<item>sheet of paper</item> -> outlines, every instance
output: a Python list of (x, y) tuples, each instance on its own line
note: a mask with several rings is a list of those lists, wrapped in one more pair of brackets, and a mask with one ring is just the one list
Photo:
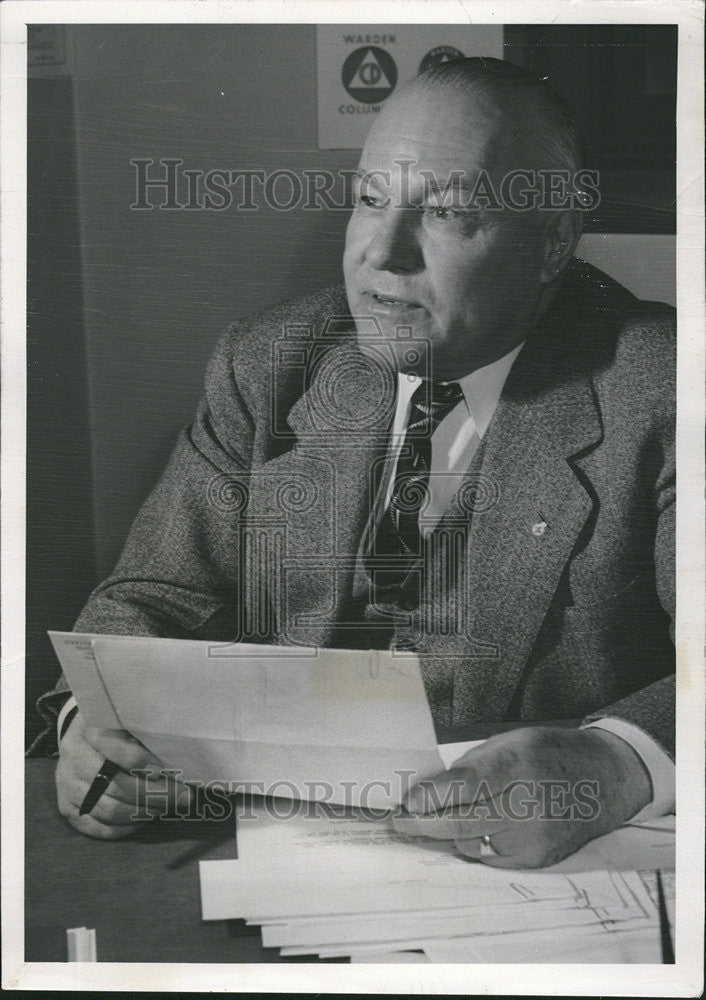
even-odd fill
[(60, 664), (84, 717), (91, 720), (91, 724), (101, 728), (121, 728), (120, 721), (99, 673), (90, 636), (85, 634), (50, 631), (49, 636)]
[(439, 863), (438, 855), (420, 852), (414, 864), (395, 863), (389, 876), (382, 881), (360, 870), (356, 873), (347, 866), (348, 878), (338, 881), (334, 878), (336, 871), (324, 865), (314, 874), (310, 866), (308, 872), (299, 867), (291, 872), (285, 864), (254, 866), (237, 861), (216, 861), (200, 862), (202, 919), (269, 919), (337, 914), (418, 910), (463, 906), (471, 898), (480, 906), (515, 901), (524, 895), (555, 894), (560, 898), (566, 895), (565, 875), (548, 876), (491, 869), (453, 856), (453, 864)]
[[(330, 917), (335, 914), (425, 911), (433, 909), (516, 902), (518, 898), (557, 899), (566, 897), (565, 875), (592, 871), (649, 869), (656, 859), (673, 861), (673, 834), (670, 821), (624, 828), (583, 847), (572, 859), (540, 872), (491, 869), (459, 855), (453, 842), (399, 835), (392, 829), (388, 816), (377, 817), (363, 811), (326, 808), (322, 804), (289, 802), (283, 812), (276, 801), (253, 800), (237, 824), (239, 861), (205, 862), (201, 865), (203, 919), (245, 918), (286, 923), (290, 917)], [(614, 905), (614, 896), (594, 900), (606, 906)]]
[[(300, 863), (307, 871), (314, 861), (318, 865), (324, 862), (338, 866), (350, 863), (354, 868), (372, 872), (378, 870), (390, 872), (390, 851), (384, 848), (394, 845), (394, 863), (404, 864), (412, 844), (412, 853), (433, 848), (431, 842), (423, 838), (411, 838), (395, 834), (389, 821), (390, 813), (352, 809), (326, 808), (325, 804), (308, 805), (306, 801), (298, 804), (254, 797), (238, 817), (237, 832), (238, 857), (252, 864), (269, 863), (271, 859), (285, 857), (290, 871)], [(439, 756), (447, 769), (467, 751), (481, 745), (482, 741), (469, 741), (438, 746)], [(438, 853), (455, 853), (451, 845), (437, 842)], [(354, 844), (353, 855), (346, 849)]]
[[(248, 814), (238, 819), (238, 857), (251, 865), (272, 863), (272, 859), (285, 858), (291, 876), (298, 870), (305, 872), (326, 865), (342, 871), (348, 870), (369, 873), (370, 877), (395, 877), (394, 872), (410, 874), (406, 866), (434, 866), (436, 880), (446, 871), (451, 879), (461, 877), (461, 872), (475, 863), (460, 857), (453, 842), (400, 834), (393, 830), (389, 817), (356, 810), (330, 810), (319, 804), (282, 804), (254, 799)], [(601, 870), (631, 871), (674, 867), (674, 816), (644, 825), (629, 825), (588, 843), (568, 859), (543, 871), (547, 873), (568, 873)], [(449, 751), (440, 747), (450, 764), (469, 744), (462, 744)]]
[[(489, 964), (546, 963), (552, 964), (611, 963), (662, 963), (658, 921), (622, 921), (619, 926), (600, 924), (588, 926), (545, 929), (444, 939), (431, 939), (420, 943), (428, 962), (439, 963)], [(418, 955), (418, 951), (380, 952), (381, 943), (371, 945), (317, 949), (316, 955), (323, 959), (350, 957), (351, 962), (376, 963), (379, 955), (411, 954)], [(282, 957), (301, 957), (312, 953), (299, 948), (280, 948)]]
[(615, 963), (659, 964), (662, 960), (659, 926), (657, 921), (633, 923), (629, 921), (619, 926), (595, 925), (591, 927), (572, 927), (561, 929), (527, 931), (516, 933), (427, 941), (423, 947), (429, 961), (436, 963), (550, 963), (556, 964)]
[(443, 938), (475, 934), (506, 933), (540, 927), (556, 929), (571, 926), (584, 926), (609, 921), (616, 922), (638, 918), (644, 919), (653, 909), (651, 901), (638, 898), (628, 885), (622, 873), (593, 872), (567, 879), (564, 898), (518, 898), (513, 904), (474, 906), (453, 911), (439, 910), (419, 913), (348, 916), (296, 921), (282, 925), (271, 925), (262, 928), (262, 940), (266, 947), (305, 946), (314, 951), (323, 946), (336, 947), (384, 942), (419, 942), (429, 938)]
[[(464, 934), (443, 936), (437, 913), (426, 914), (426, 935), (399, 940), (362, 942), (348, 941), (333, 945), (285, 946), (280, 949), (283, 956), (300, 956), (316, 954), (323, 958), (335, 958), (356, 955), (360, 961), (375, 961), (375, 955), (385, 946), (391, 949), (422, 948), (428, 955), (436, 955), (435, 948), (459, 942), (457, 953), (474, 962), (510, 960), (502, 957), (512, 955), (512, 941), (522, 942), (528, 934), (527, 955), (531, 957), (531, 943), (535, 942), (539, 948), (545, 943), (543, 961), (551, 961), (552, 948), (560, 961), (571, 961), (570, 954), (576, 954), (576, 942), (580, 942), (590, 961), (599, 961), (589, 955), (603, 948), (604, 961), (613, 961), (610, 955), (621, 953), (627, 956), (623, 961), (652, 961), (658, 941), (658, 923), (656, 907), (637, 873), (588, 873), (578, 878), (583, 891), (583, 907), (578, 915), (563, 910), (547, 908), (538, 914), (536, 904), (526, 901), (510, 908), (505, 907), (506, 917), (499, 920), (499, 930), (493, 930), (492, 921), (471, 931), (471, 921)], [(610, 909), (590, 906), (593, 889), (604, 877), (612, 880), (622, 904)], [(618, 931), (625, 936), (620, 944), (615, 941)], [(607, 931), (614, 936), (601, 943)], [(527, 957), (527, 962), (540, 960)], [(489, 948), (483, 946), (488, 940)]]
[(66, 667), (81, 689), (80, 706), (92, 723), (92, 712), (100, 697), (114, 706), (112, 723), (130, 731), (185, 780), (245, 784), (264, 793), (381, 808), (399, 804), (412, 782), (443, 770), (417, 656), (403, 653), (274, 647), (123, 636), (52, 633), (60, 661), (71, 643), (91, 641), (96, 663), (80, 674), (73, 662)]
[(351, 963), (382, 964), (398, 964), (429, 963), (429, 959), (423, 952), (405, 951), (397, 952), (377, 952), (371, 956), (354, 954), (350, 956)]
[(393, 830), (388, 812), (379, 816), (364, 810), (338, 808), (319, 803), (257, 800), (249, 803), (246, 813), (238, 818), (237, 830), (238, 858), (251, 870), (261, 867), (266, 871), (282, 865), (289, 881), (300, 876), (313, 884), (331, 879), (333, 873), (340, 880), (349, 877), (353, 881), (374, 882), (428, 876), (440, 881), (455, 882), (480, 865), (459, 856), (452, 841), (434, 841), (427, 838), (398, 834)]
[[(527, 899), (564, 899), (570, 891), (566, 875), (493, 869), (460, 856), (453, 843), (399, 835), (390, 828), (389, 821), (375, 819), (359, 811), (326, 809), (319, 803), (291, 803), (288, 814), (276, 816), (272, 803), (264, 803), (239, 824), (239, 860), (200, 863), (203, 919), (245, 918), (281, 921), (293, 917), (382, 912), (424, 911), (443, 907), (487, 906)], [(615, 905), (614, 888), (606, 882), (607, 896), (601, 899), (596, 888), (596, 903)]]
[(438, 748), (439, 753), (445, 768), (448, 769), (468, 751), (482, 745), (484, 739), (464, 742), (457, 742), (446, 744), (440, 744)]
[[(498, 962), (513, 963), (534, 962), (579, 963), (662, 963), (661, 940), (657, 910), (656, 877), (654, 872), (641, 871), (624, 876), (646, 912), (652, 911), (648, 918), (622, 922), (618, 925), (606, 923), (590, 928), (570, 928), (557, 932), (547, 932), (541, 929), (510, 935), (489, 935), (483, 939), (477, 937), (457, 938), (445, 941), (431, 940), (425, 945), (425, 952), (433, 962)], [(662, 872), (662, 879), (665, 889), (666, 903), (673, 931), (675, 890), (673, 872)], [(673, 816), (652, 821), (656, 826), (673, 823)]]

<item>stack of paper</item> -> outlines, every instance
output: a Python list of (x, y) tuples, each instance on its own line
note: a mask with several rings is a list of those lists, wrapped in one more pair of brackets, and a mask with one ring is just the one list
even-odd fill
[[(668, 823), (644, 830), (629, 827), (596, 841), (564, 863), (542, 871), (523, 872), (492, 869), (458, 855), (453, 843), (401, 835), (393, 831), (389, 817), (373, 817), (358, 810), (343, 810), (312, 803), (250, 802), (238, 823), (238, 860), (200, 863), (203, 919), (242, 919), (261, 926), (263, 946), (279, 948), (282, 955), (350, 956), (357, 961), (412, 960), (415, 948), (434, 962), (569, 961), (660, 962), (658, 913), (639, 873), (607, 869), (611, 857), (615, 866), (654, 868), (673, 866), (673, 837)], [(442, 748), (448, 767), (462, 747)]]

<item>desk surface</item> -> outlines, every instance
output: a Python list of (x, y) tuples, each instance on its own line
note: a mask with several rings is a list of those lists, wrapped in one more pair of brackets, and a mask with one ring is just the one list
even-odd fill
[[(99, 961), (118, 962), (163, 962), (226, 963), (307, 961), (311, 958), (281, 960), (277, 948), (262, 948), (259, 927), (246, 927), (243, 921), (201, 922), (198, 861), (202, 859), (224, 859), (236, 857), (233, 818), (218, 822), (165, 821), (148, 825), (124, 841), (99, 841), (80, 835), (64, 821), (57, 811), (54, 783), (55, 760), (31, 759), (26, 762), (26, 876), (25, 904), (26, 934), (25, 957), (27, 961), (66, 961), (65, 928), (85, 926), (96, 929)], [(511, 725), (449, 731), (441, 735), (445, 742), (482, 738)]]
[(47, 759), (27, 760), (26, 790), (25, 960), (30, 961), (66, 961), (65, 928), (84, 926), (96, 929), (98, 956), (102, 962), (282, 962), (277, 949), (262, 949), (259, 928), (245, 926), (243, 921), (201, 922), (198, 860), (236, 857), (233, 818), (219, 822), (166, 821), (150, 824), (124, 841), (99, 841), (80, 835), (57, 812), (54, 784), (55, 761)]

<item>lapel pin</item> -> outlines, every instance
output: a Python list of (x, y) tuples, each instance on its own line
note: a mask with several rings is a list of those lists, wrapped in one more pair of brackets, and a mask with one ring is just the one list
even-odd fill
[(546, 522), (542, 521), (541, 522), (535, 523), (532, 527), (532, 534), (537, 537), (542, 537), (545, 533), (548, 526)]

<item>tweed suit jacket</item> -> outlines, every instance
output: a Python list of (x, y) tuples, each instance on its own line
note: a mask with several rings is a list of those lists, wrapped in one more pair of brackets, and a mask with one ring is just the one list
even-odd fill
[[(674, 314), (666, 305), (639, 301), (605, 274), (574, 258), (556, 300), (521, 351), (511, 371), (483, 443), (441, 522), (428, 538), (423, 586), (382, 607), (373, 603), (362, 555), (371, 540), (370, 513), (383, 478), (395, 400), (395, 377), (358, 348), (343, 288), (338, 286), (232, 326), (220, 342), (207, 370), (204, 395), (192, 425), (181, 434), (166, 471), (138, 515), (114, 573), (91, 595), (75, 627), (87, 631), (355, 648), (393, 643), (418, 649), (433, 716), (438, 725), (490, 720), (620, 717), (642, 728), (672, 754), (674, 746)], [(62, 682), (39, 706), (48, 718), (66, 686)]]

